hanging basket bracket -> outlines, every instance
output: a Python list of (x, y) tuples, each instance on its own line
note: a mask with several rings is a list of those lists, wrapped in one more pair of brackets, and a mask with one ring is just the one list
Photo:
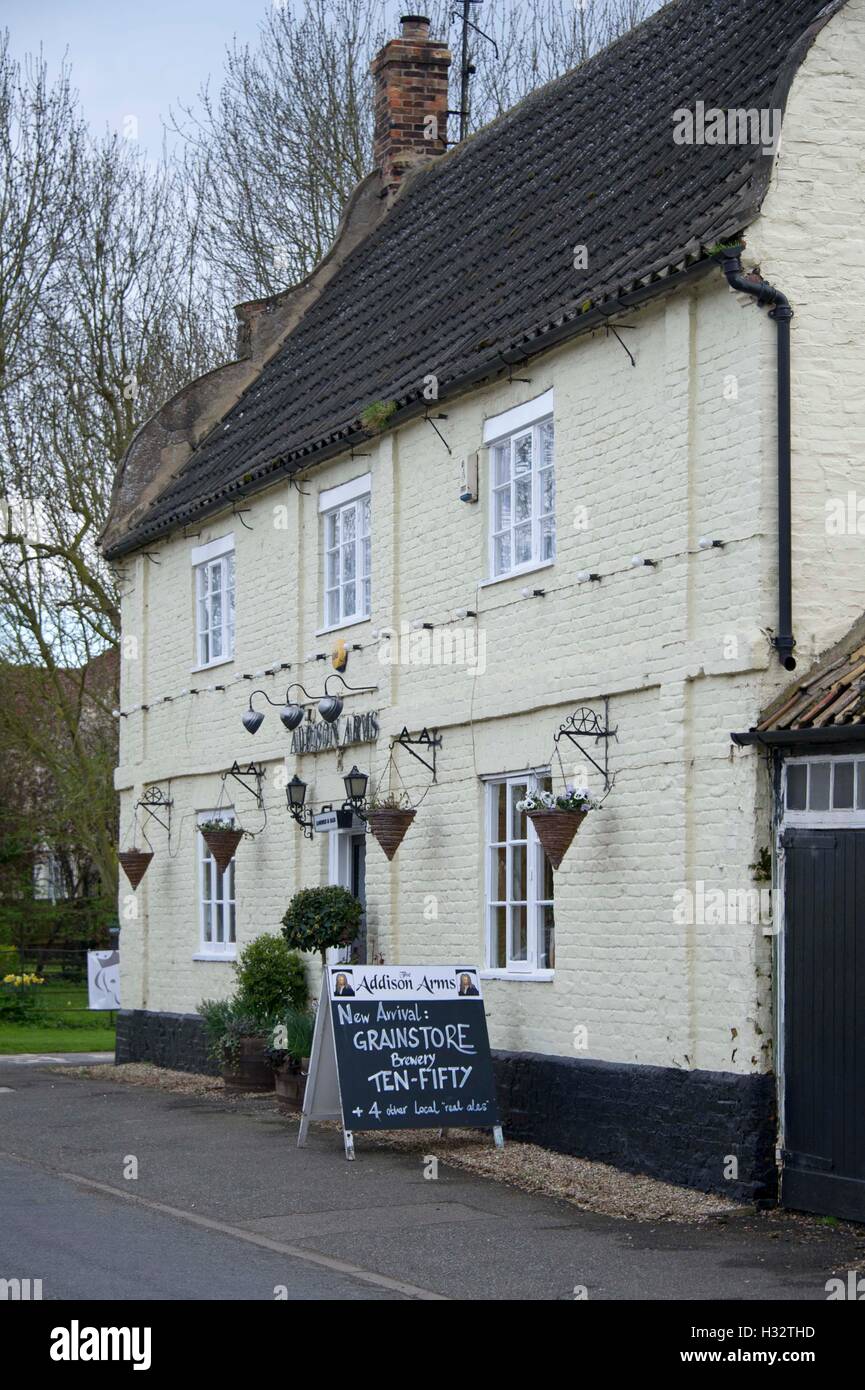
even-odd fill
[[(561, 764), (560, 740), (565, 738), (574, 745), (603, 778), (605, 795), (611, 791), (615, 781), (615, 773), (611, 778), (609, 772), (609, 741), (617, 738), (617, 728), (609, 728), (609, 697), (604, 697), (604, 718), (602, 723), (596, 711), (587, 706), (581, 707), (569, 716), (559, 727), (554, 737), (555, 750)], [(596, 757), (583, 745), (594, 739)], [(603, 764), (598, 760), (601, 755), (600, 743), (603, 749)]]
[(237, 781), (254, 799), (259, 810), (263, 809), (263, 798), (262, 785), (265, 775), (265, 765), (252, 762), (242, 768), (235, 759), (231, 768), (222, 773), (223, 785), (229, 776)]
[[(410, 754), (432, 773), (432, 782), (437, 783), (437, 751), (442, 745), (442, 740), (437, 729), (430, 730), (423, 728), (419, 734), (415, 736), (411, 735), (407, 727), (404, 727), (399, 735), (391, 741), (391, 751), (397, 746), (404, 747)], [(417, 748), (424, 748), (429, 751), (427, 757), (416, 751)]]
[[(173, 800), (158, 786), (146, 788), (142, 797), (136, 804), (136, 810), (140, 809), (147, 812), (167, 832), (170, 841), (171, 823), (171, 810), (173, 806)], [(170, 781), (167, 789), (170, 794)], [(161, 818), (164, 813), (165, 819)]]

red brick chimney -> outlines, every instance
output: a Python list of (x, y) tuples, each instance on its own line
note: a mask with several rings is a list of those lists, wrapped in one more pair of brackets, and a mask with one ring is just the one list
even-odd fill
[(374, 160), (381, 172), (384, 191), (392, 199), (406, 170), (419, 160), (443, 153), (447, 148), (448, 76), (451, 55), (445, 42), (429, 39), (430, 19), (418, 16), (406, 16), (400, 19), (401, 36), (388, 42), (370, 65), (374, 83)]

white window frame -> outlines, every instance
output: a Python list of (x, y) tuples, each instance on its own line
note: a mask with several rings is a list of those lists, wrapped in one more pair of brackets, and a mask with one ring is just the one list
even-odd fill
[[(192, 550), (194, 584), (195, 638), (196, 663), (193, 670), (202, 670), (234, 660), (235, 641), (236, 597), (234, 537), (230, 535)], [(219, 579), (218, 589), (222, 597), (220, 626), (216, 629), (211, 620), (212, 598), (215, 588), (211, 579), (215, 574)], [(218, 630), (220, 637), (220, 654), (212, 655), (213, 636)], [(206, 626), (202, 621), (204, 607), (208, 619)]]
[[(552, 407), (552, 391), (529, 405), (543, 410), (540, 414), (529, 413), (528, 407), (520, 407), (486, 423), (484, 435), (488, 446), (489, 474), (489, 500), (488, 583), (523, 574), (554, 563), (556, 558), (555, 437), (555, 430)], [(531, 557), (519, 564), (514, 564), (516, 516), (516, 476), (514, 470), (514, 455), (518, 443), (531, 439), (531, 506), (529, 519), (531, 526)], [(510, 495), (510, 515), (509, 526), (496, 530), (496, 498), (508, 488)], [(509, 534), (511, 563), (508, 568), (497, 569), (496, 542), (505, 534)], [(553, 462), (547, 469), (541, 468), (543, 431), (548, 427), (553, 429)], [(543, 511), (543, 489), (542, 474), (551, 472), (553, 483), (552, 510)], [(509, 455), (509, 478), (507, 484), (497, 484), (497, 468), (499, 456), (504, 450)], [(544, 556), (542, 552), (544, 522), (551, 522), (552, 554)]]
[[(543, 780), (549, 781), (550, 769), (543, 768), (492, 776), (484, 778), (485, 811), (485, 968), (482, 974), (486, 978), (553, 980), (555, 968), (539, 966), (543, 927), (543, 909), (551, 905), (555, 914), (555, 899), (540, 899), (544, 879), (544, 852), (531, 821), (526, 817), (526, 841), (510, 839), (512, 806), (526, 793), (517, 794), (516, 788), (538, 789)], [(514, 903), (526, 903), (526, 959), (511, 958), (512, 945), (511, 910)], [(513, 847), (526, 846), (526, 899), (516, 900), (510, 897), (513, 875)], [(506, 787), (508, 840), (500, 842), (496, 837), (495, 788)], [(492, 897), (495, 878), (496, 850), (506, 848), (506, 870), (508, 897), (504, 902)], [(496, 908), (506, 907), (506, 965), (492, 964), (496, 959)]]
[[(322, 529), (323, 625), (319, 632), (333, 631), (342, 627), (369, 620), (371, 612), (372, 527), (370, 474), (319, 494), (319, 507)], [(344, 519), (351, 512), (354, 517), (354, 535), (352, 543), (355, 559), (354, 579), (345, 579), (343, 572), (343, 556), (346, 546), (342, 539)], [(354, 608), (350, 612), (345, 606), (345, 585), (354, 582)], [(337, 518), (337, 544), (329, 546), (329, 531), (332, 518)], [(335, 583), (329, 584), (329, 558), (336, 555), (337, 570)], [(330, 597), (337, 594), (339, 611), (334, 618), (330, 610)], [(367, 530), (363, 530), (364, 515), (368, 518)]]
[[(203, 960), (236, 960), (236, 934), (235, 862), (234, 858), (223, 873), (219, 871), (202, 834), (196, 831), (198, 865), (199, 929), (199, 950), (194, 959)], [(206, 907), (222, 907), (223, 941), (205, 940)], [(197, 826), (208, 820), (222, 820), (228, 825), (235, 825), (235, 809), (223, 807), (217, 810), (197, 812)], [(229, 931), (224, 930), (227, 920)], [(210, 919), (215, 922), (215, 913)]]
[[(859, 767), (865, 763), (865, 754), (825, 753), (798, 757), (784, 758), (781, 797), (783, 825), (792, 828), (799, 827), (816, 829), (865, 828), (865, 766), (861, 774), (862, 782), (861, 788)], [(811, 779), (809, 770), (806, 792), (806, 810), (791, 810), (787, 808), (788, 769), (793, 766), (804, 766), (809, 769), (817, 764), (830, 765), (829, 808), (811, 809), (809, 804)], [(833, 809), (835, 770), (840, 763), (850, 763), (854, 764), (853, 777), (854, 808)]]

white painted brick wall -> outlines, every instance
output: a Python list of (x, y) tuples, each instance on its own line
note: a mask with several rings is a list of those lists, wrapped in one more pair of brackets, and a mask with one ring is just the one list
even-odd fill
[[(170, 781), (175, 803), (171, 858), (156, 828), (157, 856), (137, 894), (139, 918), (123, 918), (124, 1005), (182, 1011), (232, 987), (230, 967), (193, 960), (199, 941), (194, 814), (217, 804), (222, 769), (253, 756), (267, 764), (268, 829), (239, 848), (236, 862), (239, 942), (273, 930), (297, 887), (327, 881), (327, 838), (305, 841), (285, 812), (283, 791), (274, 784), (290, 743), (273, 709), (253, 740), (239, 720), (253, 683), (241, 681), (220, 694), (204, 689), (286, 658), (293, 671), (253, 682), (277, 699), (290, 678), (318, 690), (331, 665), (302, 662), (306, 652), (329, 652), (334, 638), (322, 635), (318, 491), (371, 469), (373, 476), (373, 619), (342, 634), (364, 646), (345, 672), (351, 685), (379, 684), (377, 695), (348, 697), (346, 712), (376, 707), (383, 713), (380, 745), (290, 759), (316, 802), (342, 799), (341, 774), (354, 762), (380, 776), (390, 740), (403, 726), (440, 728), (439, 775), (392, 865), (370, 839), (366, 855), (370, 945), (390, 962), (483, 959), (483, 798), (479, 777), (548, 763), (556, 725), (575, 707), (608, 694), (619, 736), (610, 753), (618, 783), (603, 812), (589, 817), (556, 879), (556, 971), (553, 983), (491, 981), (486, 985), (494, 1046), (570, 1054), (575, 1024), (588, 1026), (590, 1057), (735, 1071), (771, 1066), (771, 945), (759, 926), (677, 925), (673, 916), (677, 888), (697, 881), (726, 890), (753, 886), (749, 866), (770, 838), (764, 765), (752, 751), (731, 753), (729, 731), (746, 727), (785, 680), (762, 632), (776, 623), (775, 412), (774, 329), (766, 317), (729, 294), (719, 275), (629, 317), (636, 370), (613, 338), (597, 333), (531, 363), (531, 384), (503, 383), (445, 406), (450, 457), (430, 426), (420, 421), (369, 445), (370, 458), (340, 459), (250, 501), (246, 527), (230, 515), (203, 524), (200, 537), (174, 537), (129, 565), (123, 632), (140, 643), (140, 657), (123, 663), (123, 707), (196, 685), (203, 692), (123, 719), (119, 776), (124, 826), (143, 785)], [(861, 375), (863, 120), (857, 94), (865, 67), (864, 0), (855, 0), (818, 40), (794, 87), (775, 185), (748, 243), (794, 303), (796, 627), (804, 660), (839, 635), (860, 612), (865, 566), (862, 543), (827, 543), (822, 509), (825, 492), (853, 481), (865, 432)], [(458, 459), (481, 444), (483, 419), (553, 387), (555, 393), (558, 559), (535, 577), (547, 597), (525, 602), (518, 593), (531, 577), (478, 588), (487, 573), (487, 503), (458, 502)], [(237, 546), (237, 656), (233, 664), (193, 676), (191, 547), (232, 530)], [(477, 610), (486, 645), (486, 670), (380, 665), (370, 630), (421, 617), (441, 624), (458, 606)], [(252, 829), (261, 821), (249, 798), (237, 792), (237, 814)], [(399, 765), (418, 794), (427, 775), (404, 754)], [(660, 561), (654, 573), (628, 569), (635, 552)], [(832, 158), (824, 168), (814, 131), (832, 136)], [(723, 551), (697, 552), (702, 533), (724, 540)], [(601, 585), (576, 585), (583, 568), (605, 575)], [(437, 898), (438, 920), (424, 920), (427, 895)], [(287, 508), (288, 529), (276, 529), (274, 508)], [(588, 530), (573, 526), (580, 507), (588, 508)], [(738, 398), (724, 391), (735, 375)]]

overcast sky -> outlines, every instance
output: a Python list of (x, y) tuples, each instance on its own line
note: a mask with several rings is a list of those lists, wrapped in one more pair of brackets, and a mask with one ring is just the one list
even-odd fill
[(0, 8), (0, 24), (10, 29), (13, 51), (18, 58), (42, 45), (53, 72), (68, 49), (73, 81), (81, 96), (85, 115), (95, 131), (120, 130), (126, 116), (138, 118), (138, 138), (151, 154), (158, 152), (162, 137), (162, 121), (179, 98), (192, 98), (209, 75), (219, 77), (224, 49), (235, 33), (242, 42), (254, 39), (260, 18), (267, 12), (268, 0), (4, 0)]

